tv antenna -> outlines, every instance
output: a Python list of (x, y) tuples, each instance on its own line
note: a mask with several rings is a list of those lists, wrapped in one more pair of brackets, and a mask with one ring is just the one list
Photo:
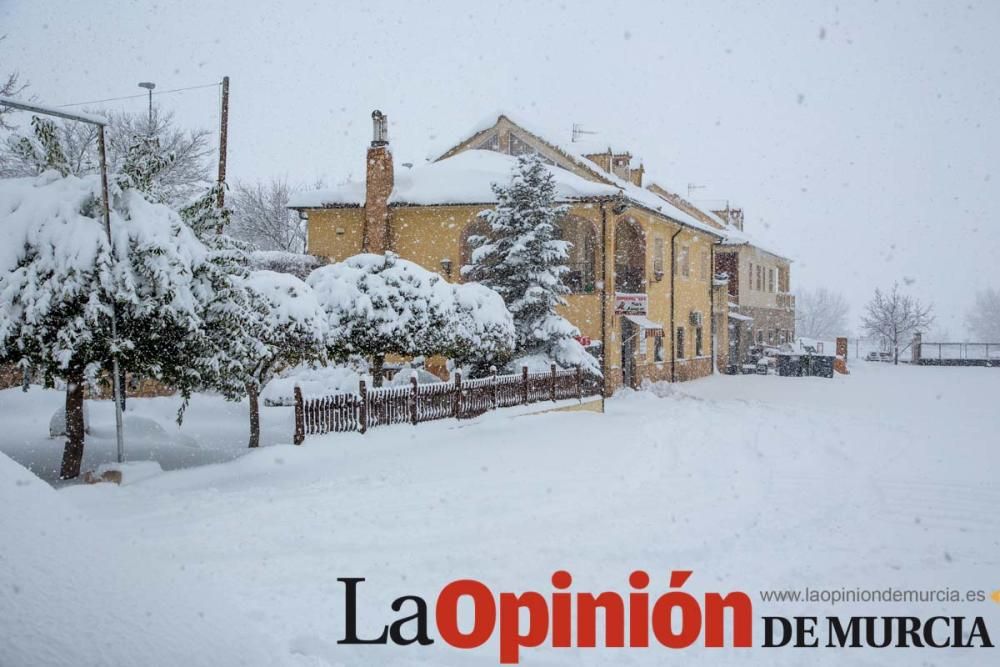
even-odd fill
[(600, 133), (595, 131), (591, 131), (583, 129), (582, 125), (575, 122), (572, 126), (572, 135), (571, 142), (578, 142), (583, 135), (595, 135)]
[(705, 189), (708, 186), (693, 184), (695, 183), (687, 183), (687, 195), (689, 200), (691, 199), (695, 190)]

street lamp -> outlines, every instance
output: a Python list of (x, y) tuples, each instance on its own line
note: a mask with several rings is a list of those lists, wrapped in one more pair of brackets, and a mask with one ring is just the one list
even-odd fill
[(150, 132), (152, 132), (153, 115), (152, 108), (152, 92), (156, 85), (155, 83), (151, 82), (141, 82), (137, 84), (141, 88), (147, 89), (149, 94), (149, 120)]

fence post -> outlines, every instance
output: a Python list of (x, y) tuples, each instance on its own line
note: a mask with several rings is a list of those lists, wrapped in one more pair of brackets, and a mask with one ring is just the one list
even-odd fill
[(359, 430), (362, 434), (366, 433), (368, 420), (367, 417), (367, 391), (366, 384), (364, 379), (360, 379), (359, 384), (360, 403), (359, 406)]
[(458, 419), (461, 415), (461, 404), (462, 382), (462, 378), (461, 371), (456, 370), (455, 372), (453, 404), (453, 416)]
[(553, 403), (556, 399), (556, 376), (557, 372), (555, 363), (552, 363), (550, 366), (551, 375), (550, 373), (550, 398)]
[(578, 400), (582, 401), (582, 373), (581, 366), (577, 364), (575, 374), (576, 378), (576, 382), (577, 394)]
[(522, 382), (523, 400), (523, 404), (527, 405), (529, 401), (528, 380), (528, 368), (525, 364), (522, 368)]
[(411, 376), (410, 380), (411, 388), (411, 404), (410, 408), (411, 412), (410, 416), (412, 424), (415, 425), (418, 423), (418, 384), (415, 371)]
[(301, 390), (299, 386), (295, 385), (293, 390), (294, 394), (294, 422), (295, 420), (293, 443), (300, 446), (304, 440), (305, 431), (304, 418), (304, 404)]
[(498, 406), (498, 396), (497, 373), (497, 368), (495, 365), (491, 365), (490, 369), (492, 390), (492, 398), (491, 409), (496, 410)]

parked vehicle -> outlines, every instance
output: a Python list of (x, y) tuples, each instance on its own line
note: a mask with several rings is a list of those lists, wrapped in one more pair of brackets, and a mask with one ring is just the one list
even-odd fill
[(891, 352), (887, 352), (871, 351), (866, 355), (866, 361), (891, 362), (893, 361), (893, 355)]

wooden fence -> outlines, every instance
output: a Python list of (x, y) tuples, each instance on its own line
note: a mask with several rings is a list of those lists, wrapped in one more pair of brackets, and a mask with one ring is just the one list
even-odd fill
[(364, 380), (360, 381), (358, 392), (341, 393), (328, 396), (304, 399), (299, 387), (295, 387), (295, 423), (294, 444), (301, 444), (306, 436), (334, 432), (365, 432), (371, 428), (383, 425), (408, 423), (413, 424), (447, 418), (472, 418), (494, 409), (547, 401), (553, 401), (583, 397), (599, 393), (601, 384), (586, 379), (580, 369), (560, 371), (553, 364), (548, 372), (531, 372), (525, 367), (520, 375), (493, 375), (483, 378), (464, 381), (460, 373), (456, 373), (453, 381), (418, 386), (416, 378), (411, 378), (409, 386), (368, 388)]

